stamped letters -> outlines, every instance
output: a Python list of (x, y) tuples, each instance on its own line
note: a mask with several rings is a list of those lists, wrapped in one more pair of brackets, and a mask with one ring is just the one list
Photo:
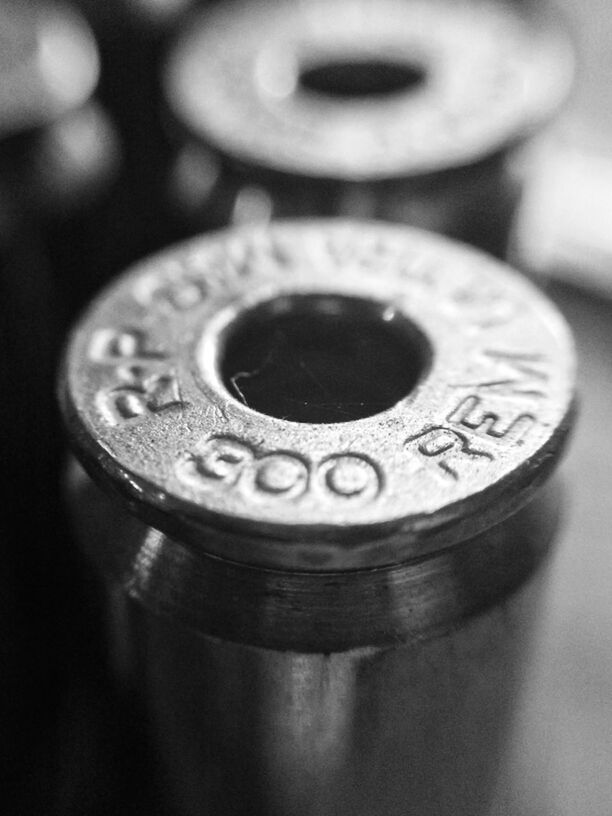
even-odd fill
[(110, 424), (117, 424), (162, 412), (168, 409), (183, 406), (177, 377), (167, 361), (167, 355), (152, 348), (144, 332), (131, 329), (119, 330), (103, 329), (93, 335), (89, 351), (91, 360), (110, 367), (114, 375), (115, 384), (99, 390), (96, 396), (96, 403), (101, 416)]
[(293, 451), (264, 451), (245, 440), (230, 436), (220, 435), (207, 438), (192, 452), (182, 456), (175, 468), (179, 481), (197, 491), (209, 491), (221, 488), (238, 488), (253, 498), (298, 499), (314, 490), (323, 497), (341, 500), (358, 499), (362, 502), (375, 498), (382, 486), (381, 470), (366, 456), (350, 452), (335, 454), (316, 462)]

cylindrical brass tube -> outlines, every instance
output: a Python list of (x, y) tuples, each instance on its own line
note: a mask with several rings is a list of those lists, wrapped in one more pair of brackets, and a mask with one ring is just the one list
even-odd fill
[(541, 489), (561, 454), (573, 414), (572, 344), (561, 317), (534, 287), (487, 257), (419, 231), (373, 224), (319, 221), (250, 229), (199, 239), (143, 263), (105, 293), (75, 330), (66, 357), (60, 395), (75, 451), (86, 471), (73, 469), (72, 507), (80, 539), (109, 585), (111, 638), (117, 671), (143, 695), (166, 776), (170, 805), (180, 814), (380, 814), (385, 816), (485, 814), (523, 659), (543, 564), (557, 523), (558, 495), (555, 486)]
[[(408, 566), (340, 576), (272, 573), (204, 557), (196, 565), (180, 545), (132, 520), (122, 530), (116, 509), (80, 469), (74, 473), (72, 498), (79, 514), (82, 543), (99, 562), (109, 555), (95, 548), (92, 530), (104, 521), (91, 508), (97, 506), (115, 530), (101, 545), (131, 550), (134, 566), (168, 551), (162, 560), (170, 587), (145, 586), (144, 572), (137, 567), (113, 578), (110, 596), (112, 655), (123, 687), (139, 689), (164, 766), (163, 783), (170, 812), (193, 815), (208, 809), (220, 814), (374, 814), (384, 816), (415, 814), (484, 814), (491, 795), (523, 669), (558, 510), (553, 493), (498, 531), (488, 532), (450, 554)], [(180, 585), (183, 570), (197, 577), (199, 627), (189, 612), (160, 615), (161, 596)], [(306, 619), (307, 632), (297, 640), (293, 610)], [(371, 627), (372, 598), (385, 598)], [(405, 632), (398, 621), (418, 630)]]

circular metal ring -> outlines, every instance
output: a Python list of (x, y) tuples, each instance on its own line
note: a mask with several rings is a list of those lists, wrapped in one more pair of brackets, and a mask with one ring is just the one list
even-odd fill
[[(556, 463), (570, 424), (573, 402), (573, 353), (571, 339), (562, 318), (538, 290), (503, 265), (478, 252), (418, 230), (375, 223), (313, 220), (231, 231), (194, 240), (141, 263), (98, 298), (73, 334), (66, 359), (62, 393), (65, 415), (80, 457), (92, 475), (127, 496), (136, 512), (154, 526), (217, 555), (248, 563), (321, 569), (352, 568), (402, 562), (474, 535), (501, 521), (526, 502)], [(379, 413), (344, 422), (303, 423), (261, 413), (228, 392), (220, 366), (229, 331), (256, 310), (271, 314), (310, 297), (316, 310), (344, 310), (349, 319), (355, 303), (367, 304), (382, 326), (397, 322), (412, 327), (412, 343), (426, 359), (415, 385), (406, 395)]]
[(360, 181), (419, 176), (473, 164), (513, 146), (549, 118), (567, 94), (573, 71), (572, 49), (551, 15), (520, 10), (513, 3), (467, 0), (314, 0), (298, 2), (221, 3), (190, 23), (175, 47), (167, 71), (167, 99), (184, 127), (225, 155), (247, 165), (312, 178)]

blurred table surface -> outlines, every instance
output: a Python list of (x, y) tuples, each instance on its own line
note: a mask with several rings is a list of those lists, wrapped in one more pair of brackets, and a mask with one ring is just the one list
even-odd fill
[(504, 780), (492, 815), (503, 816), (611, 816), (612, 807), (612, 529), (612, 304), (555, 285), (549, 292), (567, 316), (574, 330), (579, 354), (580, 410), (576, 430), (562, 469), (566, 497), (562, 530), (549, 574), (542, 617), (538, 624), (522, 707), (518, 713), (516, 731)]
[[(550, 284), (549, 293), (565, 313), (574, 329), (579, 356), (580, 409), (577, 427), (563, 469), (566, 496), (564, 524), (550, 576), (544, 613), (538, 628), (523, 704), (517, 718), (516, 730), (506, 772), (492, 815), (506, 816), (611, 816), (612, 804), (612, 301), (581, 293), (578, 288)], [(612, 155), (612, 4), (607, 0), (557, 0), (573, 26), (579, 57), (576, 88), (567, 112), (578, 138)], [(612, 189), (607, 192), (608, 212), (593, 215), (607, 223), (612, 237)], [(603, 270), (612, 283), (612, 255)]]

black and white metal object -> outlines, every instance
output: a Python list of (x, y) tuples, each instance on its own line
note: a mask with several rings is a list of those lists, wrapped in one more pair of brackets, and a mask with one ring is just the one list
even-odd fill
[(171, 54), (166, 73), (167, 100), (185, 144), (176, 160), (173, 181), (176, 203), (193, 227), (265, 220), (272, 216), (333, 215), (375, 218), (409, 223), (461, 238), (499, 253), (504, 249), (510, 219), (520, 192), (520, 182), (508, 168), (515, 149), (551, 118), (567, 94), (573, 71), (572, 51), (556, 17), (539, 4), (532, 7), (509, 2), (437, 0), (347, 0), (291, 2), (220, 3), (190, 19)]
[(246, 228), (194, 240), (141, 263), (100, 296), (75, 329), (68, 346), (59, 393), (74, 452), (87, 472), (74, 470), (71, 505), (82, 544), (109, 582), (117, 665), (145, 697), (177, 812), (296, 814), (484, 814), (526, 646), (530, 607), (557, 522), (556, 490), (542, 487), (559, 460), (574, 412), (573, 344), (562, 318), (533, 285), (483, 254), (416, 229), (372, 223), (316, 220)]

